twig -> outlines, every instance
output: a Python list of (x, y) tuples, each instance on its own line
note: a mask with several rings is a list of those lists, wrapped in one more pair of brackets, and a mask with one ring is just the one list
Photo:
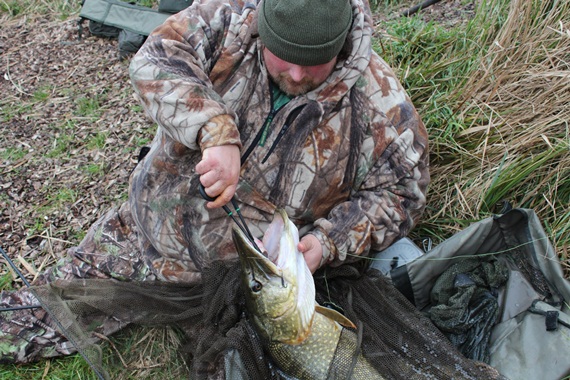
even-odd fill
[(1, 175), (4, 175), (13, 171), (19, 167), (23, 165), (29, 161), (26, 159), (22, 159), (21, 161), (9, 167), (7, 170), (0, 172)]
[(10, 67), (9, 58), (6, 58), (6, 71), (4, 75), (5, 80), (9, 80), (17, 91), (25, 95), (31, 95), (24, 90), (23, 90), (20, 84), (15, 83), (10, 74)]
[(46, 367), (45, 365), (44, 371), (42, 376), (42, 380), (46, 379), (47, 374), (48, 375), (50, 367), (50, 363), (51, 363), (48, 359), (46, 362)]
[(124, 368), (129, 368), (129, 366), (126, 362), (122, 356), (120, 352), (115, 345), (109, 338), (102, 334), (93, 331), (93, 335), (102, 340), (106, 341), (112, 348), (115, 351), (119, 358)]
[(440, 0), (426, 0), (420, 4), (413, 7), (401, 13), (401, 17), (408, 17), (423, 9), (428, 7), (439, 2)]
[(16, 258), (24, 267), (31, 275), (36, 276), (37, 272), (35, 268), (29, 263), (19, 254), (18, 255)]

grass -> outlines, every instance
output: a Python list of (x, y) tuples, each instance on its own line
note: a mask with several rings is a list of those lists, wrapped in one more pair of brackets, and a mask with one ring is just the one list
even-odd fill
[(91, 97), (82, 97), (77, 100), (77, 108), (75, 112), (79, 116), (90, 118), (94, 120), (101, 116), (101, 105), (104, 101), (101, 96), (97, 95)]
[(102, 176), (105, 172), (105, 167), (107, 166), (103, 164), (105, 163), (101, 163), (97, 164), (89, 164), (85, 166), (82, 167), (82, 171), (83, 169), (88, 175), (98, 177)]
[(12, 278), (12, 274), (9, 272), (7, 272), (1, 276), (0, 277), (0, 289), (12, 290), (12, 283), (13, 279)]
[(69, 154), (70, 148), (75, 143), (75, 139), (73, 134), (64, 134), (55, 137), (53, 141), (52, 148), (47, 154), (47, 157), (52, 158), (60, 158)]
[(33, 109), (33, 103), (25, 104), (2, 104), (2, 102), (0, 107), (1, 113), (1, 118), (3, 122), (9, 122), (13, 119), (18, 116), (24, 115), (28, 113)]
[(53, 216), (58, 214), (61, 209), (69, 208), (77, 199), (76, 191), (68, 187), (64, 187), (57, 189), (43, 189), (43, 193), (46, 194), (44, 202), (34, 209), (29, 210), (29, 212), (33, 217), (33, 224), (29, 224), (27, 227), (28, 231), (28, 236), (32, 236), (41, 235), (52, 223)]
[(50, 97), (51, 96), (51, 92), (49, 89), (43, 88), (34, 92), (32, 96), (34, 101), (37, 102), (43, 102), (47, 101)]
[(569, 5), (563, 2), (513, 1), (496, 0), (482, 2), (475, 18), (463, 27), (450, 29), (423, 22), (418, 17), (386, 23), (387, 35), (374, 47), (398, 72), (427, 126), (430, 138), (432, 184), (430, 189), (427, 215), (415, 231), (416, 236), (430, 236), (442, 240), (471, 222), (496, 213), (504, 199), (516, 207), (535, 208), (564, 261), (570, 236), (569, 219), (570, 183), (566, 179), (569, 175), (570, 145), (568, 124), (569, 64), (567, 58), (570, 45), (564, 25), (568, 25)]
[(0, 151), (0, 160), (5, 161), (17, 161), (25, 157), (27, 153), (25, 149), (17, 147), (8, 147), (8, 148), (1, 150)]
[[(103, 351), (102, 365), (112, 373), (112, 380), (134, 380), (143, 378), (177, 380), (188, 379), (188, 374), (184, 362), (175, 349), (180, 342), (179, 334), (171, 329), (132, 327), (124, 330), (113, 336), (112, 343), (108, 342), (102, 343)], [(98, 378), (80, 354), (49, 360), (33, 365), (6, 365), (0, 366), (0, 378), (4, 380), (65, 380), (74, 379), (97, 380)]]
[(0, 367), (0, 377), (4, 380), (43, 380), (47, 379), (54, 380), (82, 379), (89, 380), (97, 380), (95, 375), (89, 374), (92, 372), (82, 357), (76, 355), (71, 357), (63, 359), (55, 359), (50, 361), (46, 361), (37, 365), (26, 365), (20, 366), (8, 365)]
[(2, 0), (0, 3), (0, 15), (12, 17), (33, 16), (42, 16), (47, 15), (54, 16), (61, 20), (64, 20), (68, 18), (73, 14), (77, 13), (79, 2), (71, 0), (41, 1), (33, 0)]
[(99, 132), (94, 135), (93, 134), (87, 143), (87, 148), (90, 149), (100, 150), (104, 148), (107, 140), (108, 134), (108, 132)]
[[(570, 92), (568, 52), (570, 48), (568, 33), (570, 6), (568, 2), (527, 0), (482, 0), (473, 20), (453, 28), (422, 21), (420, 17), (391, 19), (382, 23), (385, 34), (374, 41), (374, 49), (395, 69), (426, 124), (430, 137), (431, 183), (425, 217), (411, 235), (418, 239), (427, 235), (437, 243), (478, 220), (498, 212), (505, 199), (514, 206), (532, 208), (537, 212), (561, 259), (568, 275), (570, 271), (570, 136), (568, 99)], [(76, 133), (101, 120), (112, 107), (107, 94), (89, 90), (78, 96), (75, 90), (67, 88), (55, 89), (47, 84), (30, 93), (28, 103), (2, 101), (2, 119), (5, 123), (32, 113), (33, 109), (62, 97), (77, 99), (64, 119), (53, 123), (44, 131), (51, 144), (41, 159), (65, 161), (84, 159), (77, 165), (90, 181), (101, 181), (111, 163), (80, 156), (112, 148), (116, 137), (111, 128), (85, 133), (84, 141), (78, 141)], [(176, 334), (163, 330), (136, 329), (122, 333), (103, 345), (106, 364), (114, 369), (114, 378), (123, 379), (157, 377), (179, 378), (181, 362), (171, 348), (177, 345)], [(93, 379), (94, 375), (81, 356), (73, 356), (32, 365), (0, 367), (0, 379)], [(78, 2), (29, 0), (8, 1), (0, 0), (0, 18), (47, 16), (63, 19), (78, 13)], [(81, 196), (69, 184), (58, 182), (42, 190), (46, 203), (34, 209), (33, 225), (29, 226), (30, 235), (38, 235), (50, 227), (48, 221), (58, 209), (81, 201)], [(1, 161), (19, 162), (29, 154), (29, 148), (16, 145), (0, 151)], [(116, 149), (127, 150), (149, 143), (149, 133), (140, 130), (127, 144), (116, 144)], [(119, 202), (127, 197), (125, 184), (106, 190)], [(84, 236), (84, 228), (73, 226), (70, 238), (77, 242)], [(397, 4), (395, 0), (372, 1), (377, 10)], [(0, 277), (0, 287), (10, 287), (11, 276), (9, 272)], [(142, 112), (140, 105), (130, 105), (130, 112)], [(149, 359), (154, 357), (159, 366), (153, 369)], [(0, 192), (0, 203), (8, 201)], [(118, 357), (123, 356), (126, 366)]]

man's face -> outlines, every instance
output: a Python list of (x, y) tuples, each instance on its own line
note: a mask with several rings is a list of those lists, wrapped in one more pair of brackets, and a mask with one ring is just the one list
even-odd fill
[(267, 70), (271, 78), (279, 87), (282, 91), (289, 95), (294, 96), (304, 94), (316, 88), (323, 83), (332, 72), (337, 61), (336, 57), (324, 64), (313, 66), (302, 66), (290, 63), (279, 58), (264, 47), (263, 50), (263, 55)]

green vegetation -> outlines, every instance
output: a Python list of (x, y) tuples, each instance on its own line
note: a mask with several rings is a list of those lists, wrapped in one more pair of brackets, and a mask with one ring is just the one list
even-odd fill
[(67, 156), (69, 152), (70, 147), (75, 141), (74, 135), (68, 135), (64, 134), (59, 136), (54, 139), (52, 147), (53, 147), (51, 151), (47, 153), (47, 157), (54, 158), (59, 158), (63, 156)]
[[(176, 331), (171, 329), (131, 327), (120, 332), (113, 337), (113, 342), (103, 342), (103, 367), (113, 374), (111, 378), (115, 380), (132, 380), (144, 378), (153, 379), (165, 379), (180, 380), (188, 378), (188, 373), (183, 360), (174, 349), (180, 342), (180, 336)], [(73, 379), (96, 380), (97, 377), (80, 354), (41, 362), (34, 365), (6, 365), (0, 366), (0, 378), (4, 380), (45, 380), (66, 380)]]
[(82, 167), (82, 171), (83, 169), (87, 174), (91, 176), (98, 177), (104, 174), (106, 165), (104, 163), (100, 163), (96, 164), (97, 163), (92, 163)]
[(5, 100), (0, 100), (0, 112), (2, 122), (10, 122), (14, 117), (29, 113), (33, 107), (33, 103), (21, 104), (9, 104)]
[(108, 132), (98, 132), (98, 133), (92, 136), (91, 137), (87, 143), (87, 149), (96, 149), (100, 150), (104, 148), (107, 140)]
[(11, 290), (12, 288), (12, 273), (8, 271), (0, 277), (0, 290)]
[(25, 156), (27, 152), (25, 149), (17, 147), (9, 147), (3, 150), (0, 150), (0, 160), (5, 161), (17, 161), (21, 159)]
[(33, 224), (29, 224), (27, 225), (28, 229), (28, 235), (31, 236), (37, 235), (39, 234), (46, 229), (49, 224), (46, 218), (48, 216), (46, 215), (42, 216), (38, 216), (33, 219)]
[(33, 217), (33, 224), (27, 224), (28, 236), (40, 235), (50, 224), (50, 217), (59, 210), (70, 207), (77, 199), (76, 191), (68, 187), (63, 187), (58, 189), (44, 189), (43, 191), (46, 195), (44, 202), (36, 208), (28, 211)]
[(11, 0), (13, 1), (3, 1), (0, 5), (0, 12), (8, 14), (10, 16), (16, 16), (22, 13), (23, 8), (19, 1), (15, 0)]
[(46, 91), (42, 89), (43, 90), (37, 90), (37, 91), (33, 93), (32, 98), (33, 96), (34, 101), (39, 102), (44, 102), (49, 99), (50, 95), (50, 92)]
[(57, 17), (61, 20), (65, 20), (71, 15), (78, 11), (81, 3), (77, 1), (63, 0), (48, 1), (28, 0), (2, 0), (0, 3), (0, 15), (6, 15), (11, 17), (22, 16), (39, 16), (48, 15)]
[(563, 260), (567, 259), (565, 251), (570, 241), (570, 174), (570, 137), (567, 121), (570, 117), (568, 75), (570, 68), (567, 60), (570, 42), (563, 26), (569, 23), (570, 5), (566, 2), (554, 2), (493, 0), (481, 2), (475, 18), (462, 26), (446, 28), (435, 23), (425, 23), (418, 17), (394, 20), (381, 25), (388, 32), (375, 44), (375, 50), (396, 70), (418, 109), (428, 129), (430, 141), (432, 183), (430, 189), (427, 214), (414, 233), (418, 237), (426, 235), (441, 241), (471, 222), (498, 212), (503, 201), (508, 201), (515, 207), (527, 207), (537, 211)]
[(77, 106), (76, 113), (78, 116), (87, 117), (95, 120), (100, 117), (101, 113), (101, 105), (104, 101), (100, 95), (96, 95), (91, 97), (82, 97), (77, 100)]

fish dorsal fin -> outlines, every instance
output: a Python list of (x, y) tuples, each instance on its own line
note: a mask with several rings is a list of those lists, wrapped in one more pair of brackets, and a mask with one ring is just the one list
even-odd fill
[(345, 327), (352, 328), (356, 328), (353, 322), (343, 315), (335, 310), (325, 307), (318, 305), (315, 306), (315, 311), (332, 320), (340, 324)]

